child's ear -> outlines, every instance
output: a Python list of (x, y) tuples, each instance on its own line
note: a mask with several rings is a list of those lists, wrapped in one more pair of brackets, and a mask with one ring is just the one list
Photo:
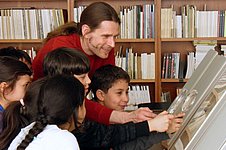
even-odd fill
[(2, 94), (4, 90), (7, 86), (7, 83), (5, 82), (1, 82), (0, 85), (0, 90)]
[(102, 90), (98, 89), (96, 92), (96, 95), (99, 101), (103, 102), (104, 100), (104, 92)]

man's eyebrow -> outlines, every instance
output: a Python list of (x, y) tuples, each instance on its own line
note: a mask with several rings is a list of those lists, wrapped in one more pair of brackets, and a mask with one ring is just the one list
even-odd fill
[(112, 34), (104, 33), (104, 34), (101, 35), (105, 36), (114, 36)]

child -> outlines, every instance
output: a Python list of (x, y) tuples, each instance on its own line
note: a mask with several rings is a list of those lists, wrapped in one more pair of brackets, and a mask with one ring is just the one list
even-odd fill
[(125, 107), (126, 107), (129, 100), (128, 94), (129, 92), (129, 86), (130, 78), (127, 72), (122, 69), (122, 68), (111, 65), (107, 65), (101, 67), (95, 71), (94, 75), (92, 78), (92, 83), (90, 84), (90, 88), (94, 96), (92, 100), (97, 102), (105, 106), (114, 110), (123, 111), (124, 111)]
[[(166, 130), (168, 127), (168, 122), (171, 116), (169, 115), (163, 115), (152, 121), (149, 121), (149, 125), (147, 122), (137, 123), (139, 124), (130, 123), (122, 125), (116, 125), (106, 126), (96, 123), (99, 125), (92, 127), (88, 134), (81, 132), (77, 130), (72, 133), (79, 139), (81, 143), (87, 146), (92, 149), (95, 148), (112, 147), (110, 146), (115, 145), (135, 139), (137, 137), (145, 135), (149, 135), (149, 131), (156, 130), (161, 132)], [(66, 48), (60, 48), (50, 52), (49, 52), (45, 58), (43, 66), (44, 68), (44, 73), (47, 75), (62, 74), (66, 74), (74, 76), (80, 80), (83, 84), (86, 90), (90, 82), (87, 77), (88, 77), (88, 73), (85, 68), (87, 68), (87, 63), (84, 63), (87, 59), (83, 53), (73, 50)], [(153, 125), (151, 130), (151, 124), (157, 124), (157, 123), (161, 125), (154, 127)], [(84, 125), (87, 126), (85, 127), (89, 126), (89, 123)], [(128, 133), (128, 137), (124, 135)], [(81, 142), (84, 138), (84, 143)], [(101, 135), (97, 137), (96, 135)], [(98, 133), (94, 134), (91, 133)], [(117, 135), (116, 132), (114, 132), (117, 131)], [(87, 111), (88, 113), (88, 108)]]
[[(123, 111), (124, 111), (125, 106), (126, 107), (129, 100), (128, 93), (129, 88), (128, 88), (130, 80), (128, 73), (121, 68), (116, 66), (110, 65), (105, 65), (107, 66), (103, 66), (96, 70), (93, 76), (91, 84), (90, 83), (90, 88), (94, 96), (93, 100), (105, 106), (114, 110)], [(120, 149), (125, 148), (130, 149), (134, 148), (135, 149), (146, 149), (150, 147), (154, 144), (159, 142), (165, 139), (167, 139), (167, 137), (159, 137), (155, 136), (155, 140), (151, 135), (149, 139), (148, 137), (141, 138), (128, 144), (119, 146), (114, 148), (115, 149), (119, 148)], [(176, 119), (177, 123), (175, 125), (175, 131), (178, 130), (182, 121), (181, 119)]]
[[(84, 97), (84, 88), (82, 84), (75, 78), (71, 76), (58, 75), (48, 78), (43, 78), (32, 83), (27, 91), (21, 104), (19, 103), (12, 105), (6, 110), (8, 117), (12, 117), (16, 120), (20, 119), (21, 126), (25, 125), (26, 127), (22, 129), (16, 137), (9, 146), (9, 150), (14, 149), (29, 149), (36, 150), (34, 149), (50, 150), (48, 149), (61, 150), (63, 149), (72, 150), (80, 149), (79, 148), (76, 138), (67, 130), (74, 129), (78, 129), (85, 116)], [(7, 139), (1, 135), (2, 139), (1, 138), (1, 144), (6, 144), (2, 142), (3, 139), (7, 142), (11, 139)], [(11, 129), (12, 124), (8, 124), (7, 128)], [(25, 123), (25, 118), (28, 123)], [(1, 149), (4, 146), (0, 145)], [(7, 134), (5, 131), (3, 134)]]
[(27, 87), (31, 81), (30, 82), (30, 77), (32, 73), (28, 67), (23, 63), (22, 62), (11, 57), (1, 56), (0, 59), (0, 106), (0, 134), (2, 130), (2, 114), (3, 112), (11, 102), (15, 101), (19, 101), (24, 95)]

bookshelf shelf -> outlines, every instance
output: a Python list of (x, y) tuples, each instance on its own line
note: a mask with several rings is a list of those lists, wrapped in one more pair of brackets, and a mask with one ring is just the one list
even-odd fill
[(174, 83), (172, 82), (179, 83), (185, 83), (189, 80), (187, 79), (161, 79), (161, 82), (170, 83)]
[(156, 81), (153, 79), (133, 79), (129, 82), (132, 83), (154, 83)]
[(0, 42), (1, 43), (10, 43), (8, 44), (13, 43), (29, 43), (33, 44), (31, 43), (41, 44), (42, 42), (42, 40), (40, 39), (35, 39), (31, 40), (25, 39), (9, 40), (5, 40), (1, 39)]
[(145, 43), (154, 42), (154, 39), (116, 39), (116, 43), (129, 43), (127, 42), (136, 43)]
[(162, 38), (161, 41), (164, 42), (192, 42), (198, 40), (213, 40), (222, 41), (226, 41), (226, 37), (201, 37), (203, 38), (199, 37), (201, 38)]
[[(1, 0), (1, 2), (31, 2), (31, 0)], [(32, 0), (32, 2), (49, 2), (54, 1), (52, 0)], [(66, 1), (64, 0), (53, 0), (56, 2), (59, 1)]]
[(1, 0), (0, 3), (0, 8), (25, 8), (23, 7), (28, 8), (32, 7), (37, 8), (63, 8), (67, 9), (68, 5), (67, 6), (69, 0), (54, 0), (56, 1), (50, 0)]

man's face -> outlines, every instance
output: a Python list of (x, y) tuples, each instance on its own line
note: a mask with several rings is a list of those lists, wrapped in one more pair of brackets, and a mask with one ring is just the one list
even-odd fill
[(89, 36), (87, 43), (89, 49), (91, 53), (96, 55), (101, 58), (105, 59), (108, 58), (109, 53), (115, 46), (115, 38), (118, 36), (119, 32), (119, 24), (113, 21), (104, 21), (100, 24), (99, 28), (94, 30), (95, 31), (90, 32), (88, 36)]
[(108, 91), (109, 92), (103, 94), (103, 105), (111, 109), (119, 111), (124, 111), (124, 109), (127, 105), (129, 99), (128, 94), (128, 90), (129, 90), (128, 86), (128, 82), (126, 80), (118, 79), (113, 85)]

